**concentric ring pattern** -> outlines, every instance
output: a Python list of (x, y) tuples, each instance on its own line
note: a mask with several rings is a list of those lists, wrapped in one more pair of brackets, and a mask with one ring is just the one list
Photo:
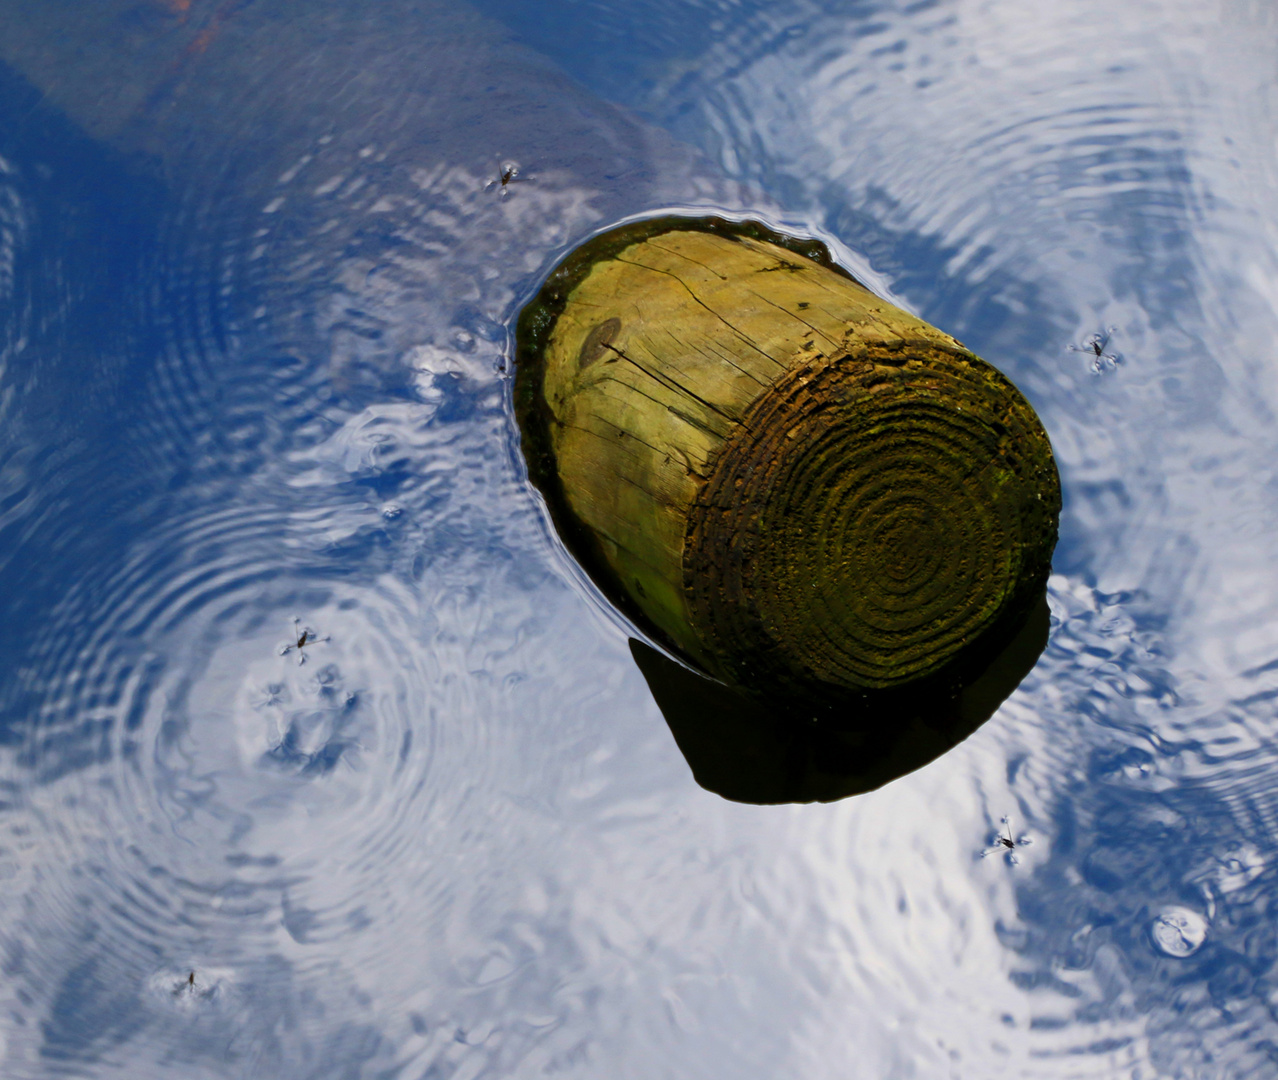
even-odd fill
[[(1273, 4), (1230, 3), (748, 0), (703, 5), (544, 0), (541, 4), (252, 0), (2, 0), (0, 83), (0, 1075), (9, 1080), (643, 1077), (846, 1080), (847, 1076), (1041, 1080), (1271, 1076), (1278, 1037), (1278, 484), (1274, 481), (1278, 305)], [(660, 213), (722, 213), (817, 237), (877, 292), (959, 337), (1022, 388), (1050, 431), (1065, 493), (1048, 650), (999, 714), (941, 760), (867, 795), (829, 805), (741, 807), (698, 788), (602, 600), (574, 570), (522, 477), (499, 362), (514, 313), (571, 245), (615, 223)], [(945, 560), (900, 540), (941, 520), (934, 506), (901, 501), (865, 542), (883, 545), (880, 602)], [(788, 467), (852, 505), (842, 474), (796, 458)], [(815, 583), (828, 632), (847, 570)], [(708, 164), (602, 98), (635, 108), (706, 155)], [(1018, 864), (993, 847), (1007, 816)], [(1085, 346), (1112, 327), (1108, 367)], [(297, 653), (295, 616), (319, 638)], [(158, 75), (138, 105), (138, 66)], [(771, 572), (755, 553), (737, 576)]]
[(789, 691), (812, 681), (849, 690), (883, 690), (951, 673), (989, 657), (1028, 609), (1047, 581), (1060, 504), (1059, 484), (1047, 437), (1028, 403), (998, 371), (971, 355), (920, 346), (812, 361), (794, 368), (754, 405), (746, 421), (725, 446), (691, 516), (684, 568), (702, 634), (725, 661), (741, 645), (752, 680), (774, 680)]

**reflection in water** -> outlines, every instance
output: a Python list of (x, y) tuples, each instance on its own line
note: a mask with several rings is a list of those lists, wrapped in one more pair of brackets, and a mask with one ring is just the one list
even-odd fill
[(980, 677), (954, 694), (928, 696), (877, 715), (854, 714), (835, 721), (815, 722), (810, 715), (786, 709), (784, 703), (759, 701), (696, 672), (634, 638), (630, 642), (631, 652), (699, 785), (724, 797), (744, 803), (827, 802), (870, 791), (925, 765), (957, 745), (988, 720), (1034, 666), (1048, 641), (1049, 613), (1045, 596), (1033, 611), (1025, 627)]
[[(1278, 833), (1273, 726), (1278, 687), (1278, 431), (1275, 14), (1267, 3), (832, 3), (816, 0), (688, 4), (480, 0), (509, 30), (454, 3), (0, 0), (0, 432), (0, 1074), (9, 1077), (682, 1077), (1247, 1078), (1270, 1075), (1278, 1036)], [(855, 272), (988, 358), (1024, 389), (1053, 439), (1065, 490), (1047, 649), (1016, 692), (960, 746), (894, 782), (838, 804), (758, 807), (720, 800), (695, 785), (631, 658), (624, 627), (560, 550), (521, 472), (501, 367), (511, 318), (566, 249), (629, 215), (695, 208), (758, 217), (828, 241)], [(1003, 815), (1035, 839), (1016, 866), (979, 856)], [(1116, 365), (1094, 374), (1087, 339), (1112, 327)], [(284, 657), (295, 615), (331, 641)], [(484, 190), (508, 160), (529, 180)], [(172, 993), (195, 970), (197, 993)]]
[[(0, 851), (4, 1076), (80, 1070), (100, 1075), (316, 1076), (374, 1070), (512, 1068), (533, 1053), (569, 1060), (584, 1030), (606, 1029), (586, 958), (592, 871), (565, 853), (590, 849), (599, 785), (638, 728), (603, 737), (591, 729), (599, 687), (560, 678), (555, 653), (568, 642), (587, 669), (615, 667), (625, 647), (567, 586), (517, 467), (501, 369), (507, 320), (541, 268), (596, 222), (665, 203), (661, 186), (689, 176), (690, 155), (585, 94), (481, 20), (443, 4), (425, 23), (412, 5), (383, 5), (356, 19), (345, 4), (321, 6), (192, 4), (182, 21), (131, 3), (62, 11), (55, 5), (0, 4), (0, 46), (30, 77), (4, 72), (0, 109), (24, 122), (0, 129), (1, 348), (0, 563), (11, 587), (0, 590), (4, 764)], [(485, 188), (492, 160), (507, 152), (540, 165), (503, 198)], [(210, 30), (204, 50), (130, 51), (200, 27)], [(114, 65), (40, 63), (86, 39)], [(171, 992), (194, 969), (196, 993)], [(131, 95), (151, 80), (151, 106)], [(653, 794), (631, 783), (638, 807)]]

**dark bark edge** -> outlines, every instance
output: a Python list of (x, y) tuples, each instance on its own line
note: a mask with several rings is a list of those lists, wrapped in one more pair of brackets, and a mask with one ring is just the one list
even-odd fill
[(515, 353), (514, 406), (530, 480), (542, 494), (559, 537), (610, 601), (651, 639), (690, 663), (694, 662), (645, 616), (608, 564), (592, 531), (571, 511), (562, 488), (550, 436), (552, 418), (543, 391), (545, 348), (574, 288), (583, 281), (595, 264), (610, 258), (634, 244), (674, 231), (701, 231), (732, 239), (744, 238), (766, 242), (787, 249), (865, 287), (862, 282), (833, 260), (824, 242), (782, 234), (755, 220), (736, 221), (716, 216), (665, 215), (631, 223), (603, 232), (573, 250), (553, 269), (534, 298), (521, 310), (516, 324)]

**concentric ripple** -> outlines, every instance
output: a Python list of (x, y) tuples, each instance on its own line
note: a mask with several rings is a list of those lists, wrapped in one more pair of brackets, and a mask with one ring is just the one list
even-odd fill
[[(1270, 1076), (1278, 1037), (1278, 812), (1273, 731), (1278, 690), (1278, 499), (1274, 484), (1278, 286), (1272, 4), (906, 2), (781, 0), (688, 4), (479, 0), (509, 32), (456, 3), (253, 0), (5, 0), (0, 38), (1, 153), (0, 350), (0, 1072), (7, 1080), (390, 1077), (962, 1077), (966, 1080)], [(733, 807), (697, 788), (633, 667), (619, 628), (555, 544), (520, 476), (496, 368), (511, 313), (570, 244), (630, 215), (693, 210), (768, 217), (872, 263), (877, 290), (966, 341), (1024, 388), (1051, 433), (1066, 493), (1049, 650), (995, 719), (945, 758), (864, 798), (812, 807)], [(878, 642), (902, 598), (972, 583), (947, 538), (953, 519), (915, 486), (963, 483), (904, 455), (890, 493), (797, 456), (788, 467), (838, 514), (870, 507), (880, 518), (829, 536), (809, 568), (822, 626), (851, 625)], [(1035, 842), (1016, 867), (978, 854), (1004, 815)], [(1111, 326), (1124, 363), (1097, 379), (1079, 345)], [(635, 105), (707, 154), (709, 168), (603, 99)], [(484, 188), (507, 159), (521, 167), (506, 196)], [(852, 604), (862, 563), (876, 570), (869, 599)], [(318, 636), (298, 657), (293, 617)]]
[[(563, 847), (560, 800), (584, 804), (592, 788), (578, 777), (601, 692), (555, 684), (557, 649), (588, 658), (622, 648), (548, 565), (556, 560), (516, 466), (500, 368), (508, 317), (533, 275), (603, 217), (630, 214), (687, 173), (688, 155), (660, 145), (463, 10), (325, 8), (356, 32), (336, 33), (312, 7), (283, 35), (274, 19), (289, 8), (192, 1), (186, 21), (207, 26), (208, 53), (180, 54), (143, 124), (104, 149), (56, 113), (101, 100), (101, 81), (30, 112), (29, 137), (0, 135), (0, 564), (6, 572), (0, 705), (0, 947), (7, 975), (0, 993), (0, 1073), (162, 1076), (289, 1076), (445, 1070), (525, 1057), (572, 1015), (588, 1030), (594, 991), (565, 988), (563, 971), (579, 962), (565, 878), (580, 871)], [(165, 48), (148, 3), (101, 6), (103, 53), (114, 33)], [(302, 69), (342, 104), (281, 116)], [(529, 164), (506, 195), (485, 187), (505, 154)], [(192, 101), (229, 94), (213, 112), (171, 107), (175, 82), (190, 78)], [(270, 65), (230, 40), (241, 31), (291, 55)], [(494, 1016), (523, 1033), (499, 1047)], [(162, 181), (141, 145), (156, 134)], [(373, 72), (382, 89), (347, 92)]]
[(1049, 443), (1032, 409), (1004, 377), (971, 355), (908, 347), (902, 352), (816, 361), (791, 371), (755, 407), (720, 456), (691, 516), (684, 577), (695, 598), (697, 616), (723, 656), (739, 643), (746, 645), (742, 672), (789, 686), (800, 673), (833, 687), (880, 690), (937, 675), (965, 657), (968, 663), (987, 658), (1042, 590), (1049, 568), (1061, 495)]

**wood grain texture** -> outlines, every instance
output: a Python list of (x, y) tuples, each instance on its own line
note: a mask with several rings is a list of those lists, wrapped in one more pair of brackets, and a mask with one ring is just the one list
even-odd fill
[(591, 543), (594, 568), (663, 639), (714, 676), (816, 701), (886, 690), (953, 675), (957, 660), (988, 660), (1019, 627), (1047, 577), (1059, 508), (1058, 482), (1047, 438), (1028, 404), (1004, 377), (942, 332), (883, 301), (846, 276), (762, 237), (676, 226), (623, 243), (624, 233), (601, 257), (577, 267), (535, 352), (520, 351), (520, 380), (535, 382), (561, 511)]

